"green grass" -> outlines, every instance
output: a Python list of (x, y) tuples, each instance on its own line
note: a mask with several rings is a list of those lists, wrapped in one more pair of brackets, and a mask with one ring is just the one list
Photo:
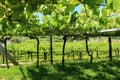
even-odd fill
[(82, 62), (66, 62), (66, 66), (64, 67), (62, 67), (60, 63), (59, 63), (52, 65), (46, 64), (42, 64), (38, 67), (40, 68), (36, 68), (35, 64), (25, 66), (25, 65), (20, 66), (22, 67), (17, 66), (19, 67), (12, 67), (9, 69), (4, 68), (0, 68), (0, 75), (1, 73), (0, 77), (1, 79), (4, 78), (4, 80), (12, 80), (10, 79), (15, 80), (118, 80), (120, 78), (119, 73), (120, 75), (120, 61), (118, 60), (119, 61), (114, 61), (110, 62), (106, 61), (99, 61), (95, 62), (92, 64), (90, 64), (90, 63), (86, 61)]
[[(18, 60), (20, 62), (27, 62), (25, 63), (33, 62), (30, 64), (26, 64), (19, 66), (13, 66), (9, 68), (11, 69), (1, 68), (0, 69), (0, 80), (116, 80), (120, 79), (119, 75), (120, 73), (120, 57), (116, 57), (115, 54), (114, 50), (115, 48), (119, 48), (120, 50), (120, 45), (119, 40), (114, 40), (112, 44), (113, 44), (113, 61), (111, 62), (109, 62), (108, 53), (108, 46), (107, 39), (105, 38), (98, 41), (89, 39), (89, 49), (94, 51), (93, 54), (94, 59), (93, 60), (93, 64), (90, 64), (89, 61), (89, 57), (85, 51), (85, 42), (84, 40), (75, 42), (72, 42), (68, 41), (66, 45), (65, 54), (65, 67), (62, 67), (61, 64), (61, 58), (62, 46), (63, 42), (61, 41), (60, 42), (56, 41), (57, 39), (57, 37), (55, 37), (55, 39), (53, 43), (53, 58), (54, 64), (52, 65), (50, 65), (50, 56), (48, 53), (48, 59), (46, 63), (44, 61), (43, 56), (43, 52), (45, 51), (49, 51), (49, 39), (40, 39), (40, 64), (39, 68), (36, 68), (36, 53), (33, 54), (33, 61), (27, 59), (27, 55), (28, 56), (26, 52), (23, 52), (23, 57)], [(15, 43), (8, 45), (8, 49), (12, 50), (21, 51), (36, 51), (36, 41), (34, 40), (27, 40), (20, 43), (19, 44)], [(96, 50), (100, 51), (99, 52), (99, 58), (96, 57)], [(81, 51), (82, 53), (82, 59), (80, 62), (79, 55)], [(1, 55), (0, 56), (0, 63), (2, 63), (2, 62)], [(73, 60), (73, 52), (75, 56)], [(68, 59), (68, 55), (69, 53), (69, 57)], [(60, 40), (62, 39), (58, 39)], [(17, 55), (15, 56), (17, 57)], [(19, 58), (15, 58), (17, 59)], [(104, 52), (105, 51), (107, 52)]]

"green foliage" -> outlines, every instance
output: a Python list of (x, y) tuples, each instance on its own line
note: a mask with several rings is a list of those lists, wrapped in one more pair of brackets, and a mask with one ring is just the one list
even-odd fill
[(120, 18), (119, 16), (116, 20), (119, 25), (120, 23)]
[(75, 6), (74, 2), (73, 4), (65, 4), (63, 5), (65, 8), (63, 13), (66, 15), (68, 15), (72, 12), (74, 11)]
[(0, 5), (0, 18), (4, 16), (4, 14), (5, 10), (1, 4)]
[[(0, 15), (1, 19), (0, 20), (0, 24), (2, 25), (0, 31), (1, 35), (22, 35), (26, 34), (35, 35), (49, 35), (52, 31), (52, 34), (59, 35), (73, 34), (78, 33), (82, 34), (88, 32), (94, 32), (100, 29), (104, 29), (104, 26), (99, 25), (101, 24), (102, 24), (108, 27), (106, 28), (113, 28), (112, 25), (109, 27), (110, 24), (106, 24), (110, 21), (108, 19), (113, 12), (117, 13), (118, 15), (119, 11), (119, 5), (120, 1), (118, 0), (106, 0), (106, 7), (102, 9), (101, 16), (99, 16), (100, 12), (101, 11), (98, 11), (99, 6), (103, 4), (104, 0), (63, 0), (46, 0), (42, 1), (38, 0), (30, 1), (32, 0), (4, 0), (6, 1), (2, 0), (0, 2)], [(43, 19), (42, 19), (43, 21), (41, 25), (37, 19), (37, 15), (34, 15), (35, 12), (41, 13), (47, 18)], [(83, 5), (81, 11), (81, 13), (78, 13), (74, 12), (74, 8), (78, 5), (79, 5), (81, 4)], [(117, 28), (118, 26), (120, 24), (117, 24)], [(96, 22), (96, 24), (93, 23)], [(100, 20), (100, 24), (99, 23)], [(82, 16), (83, 15), (85, 16)], [(102, 19), (99, 19), (100, 18)], [(6, 28), (3, 28), (4, 27)]]
[(79, 5), (80, 3), (80, 1), (78, 0), (70, 0), (70, 4), (74, 4)]
[(86, 4), (91, 8), (97, 9), (104, 1), (105, 0), (84, 0), (85, 5)]
[(102, 14), (101, 18), (103, 19), (107, 19), (110, 15), (110, 13), (108, 9), (104, 8), (102, 10)]
[(120, 5), (120, 0), (113, 0), (113, 1), (112, 5), (113, 3), (112, 7), (113, 5), (113, 10), (114, 10), (120, 7), (119, 3)]
[(70, 23), (73, 24), (76, 22), (77, 18), (77, 12), (74, 12), (71, 16)]

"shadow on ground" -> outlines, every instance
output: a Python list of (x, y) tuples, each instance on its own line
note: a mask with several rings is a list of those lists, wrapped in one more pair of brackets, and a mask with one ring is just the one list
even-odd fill
[(66, 63), (66, 66), (64, 67), (61, 66), (61, 64), (54, 64), (53, 66), (47, 65), (39, 65), (41, 66), (37, 69), (35, 66), (27, 67), (27, 74), (31, 80), (119, 80), (120, 78), (119, 73), (120, 75), (120, 61), (114, 61), (110, 62), (104, 61), (100, 61), (102, 62), (95, 62), (92, 64), (91, 64), (88, 62), (78, 62)]

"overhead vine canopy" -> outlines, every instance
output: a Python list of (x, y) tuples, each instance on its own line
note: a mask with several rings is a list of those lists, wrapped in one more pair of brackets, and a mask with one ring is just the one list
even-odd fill
[[(0, 34), (1, 36), (12, 35), (23, 35), (27, 33), (27, 34), (38, 35), (49, 35), (52, 31), (52, 34), (60, 35), (71, 34), (79, 33), (94, 32), (94, 31), (102, 29), (115, 28), (119, 27), (120, 23), (120, 0), (0, 0)], [(43, 15), (42, 23), (39, 23), (39, 20), (37, 19), (38, 15), (35, 15), (35, 12), (40, 13), (44, 14)], [(74, 11), (75, 7), (79, 5), (83, 5), (80, 7), (80, 11), (79, 13)], [(99, 7), (102, 6), (102, 7), (99, 11)]]

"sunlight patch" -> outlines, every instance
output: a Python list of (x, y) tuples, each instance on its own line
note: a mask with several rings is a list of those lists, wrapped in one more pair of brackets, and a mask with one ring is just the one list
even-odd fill
[(98, 74), (92, 70), (88, 69), (90, 70), (85, 70), (85, 74), (89, 76), (94, 77)]

